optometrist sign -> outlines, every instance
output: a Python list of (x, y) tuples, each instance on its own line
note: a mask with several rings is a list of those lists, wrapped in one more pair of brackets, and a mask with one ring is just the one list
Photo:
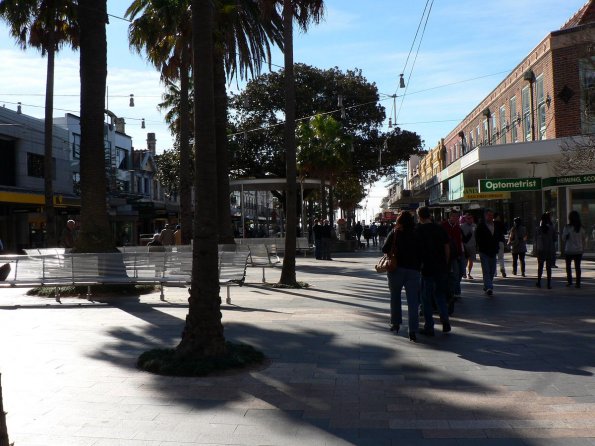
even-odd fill
[(532, 191), (541, 190), (542, 185), (541, 182), (541, 178), (506, 178), (504, 179), (479, 179), (478, 184), (480, 193), (491, 192), (507, 192)]

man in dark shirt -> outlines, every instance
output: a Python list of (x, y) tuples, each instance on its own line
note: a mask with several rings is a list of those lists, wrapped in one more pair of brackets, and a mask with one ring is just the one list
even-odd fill
[(447, 301), (446, 297), (448, 288), (448, 260), (450, 253), (449, 240), (446, 231), (439, 225), (432, 222), (429, 209), (426, 207), (422, 207), (417, 210), (419, 221), (416, 229), (422, 245), (421, 253), (422, 259), (421, 278), (421, 295), (425, 324), (420, 333), (429, 336), (434, 336), (433, 301), (436, 302), (443, 327), (443, 332), (450, 332), (451, 328), (449, 320)]
[(330, 252), (331, 248), (333, 228), (330, 224), (329, 220), (325, 219), (323, 223), (322, 230), (322, 260), (332, 260)]
[(475, 233), (476, 241), (481, 263), (484, 290), (488, 296), (493, 296), (493, 279), (496, 273), (497, 255), (499, 251), (499, 242), (502, 238), (501, 230), (498, 226), (494, 224), (494, 212), (490, 209), (484, 210), (484, 217), (478, 226)]

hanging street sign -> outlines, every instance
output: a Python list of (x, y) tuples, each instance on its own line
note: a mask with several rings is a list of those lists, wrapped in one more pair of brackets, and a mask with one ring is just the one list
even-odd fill
[(530, 191), (534, 191), (541, 190), (541, 178), (510, 178), (506, 179), (479, 179), (478, 184), (480, 193), (489, 192), (507, 192)]

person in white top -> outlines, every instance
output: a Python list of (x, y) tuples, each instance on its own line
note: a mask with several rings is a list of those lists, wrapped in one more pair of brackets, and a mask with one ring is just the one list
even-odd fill
[(563, 228), (562, 239), (564, 243), (564, 251), (566, 267), (567, 286), (572, 286), (573, 282), (572, 273), (572, 262), (574, 262), (575, 274), (575, 287), (580, 289), (581, 283), (581, 263), (582, 257), (586, 243), (586, 234), (581, 222), (579, 213), (573, 209), (568, 216), (568, 224)]

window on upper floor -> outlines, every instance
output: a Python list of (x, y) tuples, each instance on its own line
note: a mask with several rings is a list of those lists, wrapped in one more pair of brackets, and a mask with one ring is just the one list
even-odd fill
[(541, 140), (546, 138), (547, 121), (546, 120), (546, 104), (544, 88), (544, 79), (542, 74), (536, 78), (535, 84), (536, 92), (537, 114), (537, 127), (538, 131), (537, 138)]
[(128, 152), (125, 148), (116, 147), (116, 165), (118, 169), (124, 170), (128, 170)]
[(475, 148), (474, 142), (475, 142), (473, 135), (473, 131), (471, 130), (468, 135), (469, 139), (468, 144), (468, 150), (471, 150)]
[(509, 114), (511, 142), (515, 143), (518, 142), (518, 132), (517, 109), (517, 100), (515, 95), (509, 101), (510, 106), (509, 107), (510, 114)]
[[(45, 157), (42, 155), (31, 153), (27, 153), (27, 175), (31, 177), (41, 178), (45, 178), (44, 171), (44, 161)], [(55, 180), (56, 178), (56, 166), (55, 159), (52, 158), (52, 179)]]
[(81, 138), (80, 134), (73, 133), (72, 152), (72, 158), (75, 159), (80, 159), (80, 138)]
[(150, 181), (148, 178), (144, 178), (143, 193), (146, 195), (150, 196), (151, 192), (150, 185)]
[(488, 124), (489, 126), (489, 121), (486, 119), (484, 119), (483, 122), (483, 135), (482, 142), (483, 140), (483, 145), (488, 145), (489, 143), (489, 138), (488, 134), (489, 132)]
[(506, 144), (507, 136), (507, 125), (506, 108), (503, 104), (503, 106), (501, 106), (499, 110), (500, 128), (500, 143), (502, 144)]
[(490, 136), (491, 140), (491, 144), (495, 144), (497, 141), (499, 134), (498, 125), (498, 121), (496, 113), (491, 114), (491, 134)]
[(583, 134), (591, 134), (595, 133), (595, 56), (593, 56), (589, 59), (581, 59), (579, 62), (579, 75), (581, 86), (581, 130)]
[(476, 146), (482, 145), (481, 144), (482, 139), (481, 137), (481, 133), (480, 126), (479, 124), (476, 128)]
[(531, 114), (530, 93), (529, 86), (522, 88), (522, 116), (524, 137), (524, 141), (531, 141), (532, 139), (531, 135), (532, 131), (531, 124)]

